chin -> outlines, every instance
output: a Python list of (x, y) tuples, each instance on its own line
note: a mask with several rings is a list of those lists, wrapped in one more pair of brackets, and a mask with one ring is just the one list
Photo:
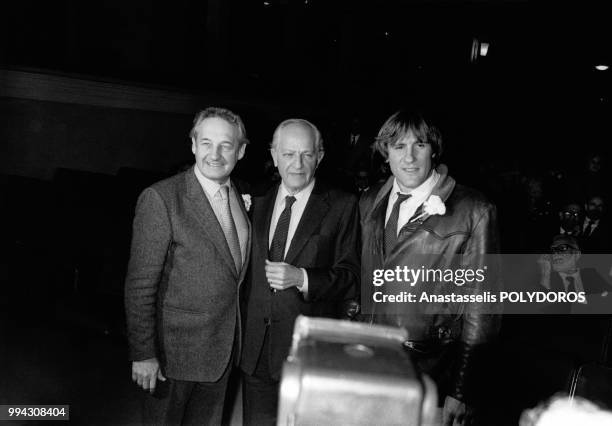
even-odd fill
[(288, 182), (287, 183), (287, 187), (293, 191), (298, 191), (302, 189), (306, 186), (306, 182), (300, 181), (290, 181)]
[(226, 180), (228, 176), (222, 171), (213, 171), (207, 170), (205, 174), (204, 172), (203, 175), (207, 178), (211, 180), (218, 181), (224, 181)]

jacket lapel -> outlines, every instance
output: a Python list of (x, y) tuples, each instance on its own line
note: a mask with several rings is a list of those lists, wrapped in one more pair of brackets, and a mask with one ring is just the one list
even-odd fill
[[(440, 178), (430, 195), (436, 195), (445, 203), (454, 189), (456, 183), (454, 179), (448, 175), (448, 169), (444, 164), (440, 164), (436, 170), (440, 174)], [(431, 217), (428, 213), (417, 219), (423, 212), (423, 203), (417, 209), (413, 216), (410, 219), (403, 227), (411, 227), (416, 229), (422, 225), (427, 220)], [(446, 215), (451, 214), (451, 212), (447, 210)], [(429, 223), (429, 227), (433, 226), (433, 223)]]
[(194, 213), (201, 225), (202, 229), (208, 238), (222, 255), (227, 267), (231, 270), (236, 277), (238, 277), (234, 261), (221, 226), (205, 193), (197, 179), (193, 170), (186, 171), (187, 197), (194, 207)]
[(329, 210), (330, 206), (327, 200), (328, 192), (321, 181), (317, 180), (314, 187), (301, 218), (291, 242), (289, 249), (285, 258), (285, 263), (293, 264), (293, 263), (313, 233), (325, 216)]
[(252, 238), (251, 239), (252, 231), (252, 226), (247, 213), (242, 195), (236, 186), (231, 182), (232, 187), (234, 191), (238, 198), (238, 203), (241, 209), (241, 212), (247, 224), (247, 239), (245, 257), (243, 260), (242, 267), (239, 274), (239, 279), (238, 284), (240, 285), (242, 282), (249, 264), (251, 248)]
[(390, 176), (383, 186), (379, 190), (376, 196), (370, 215), (370, 219), (365, 221), (366, 224), (372, 224), (373, 228), (371, 230), (373, 237), (372, 241), (374, 245), (371, 249), (373, 253), (382, 253), (384, 244), (384, 235), (385, 221), (388, 202), (393, 183), (394, 177)]
[(268, 259), (269, 234), (274, 205), (277, 195), (279, 187), (277, 184), (276, 187), (268, 191), (263, 197), (261, 203), (254, 204), (253, 216), (254, 228), (254, 239), (259, 250), (265, 251), (265, 258)]

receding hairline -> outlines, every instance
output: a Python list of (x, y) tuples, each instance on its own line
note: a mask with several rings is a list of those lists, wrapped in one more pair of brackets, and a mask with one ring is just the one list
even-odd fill
[(189, 135), (192, 140), (197, 138), (197, 134), (196, 127), (200, 125), (204, 120), (211, 118), (217, 118), (223, 120), (235, 129), (236, 133), (236, 138), (239, 145), (244, 145), (249, 143), (249, 140), (247, 139), (246, 130), (243, 122), (239, 115), (228, 109), (219, 107), (209, 107), (200, 111), (195, 115)]
[(304, 119), (293, 118), (285, 120), (278, 125), (274, 131), (273, 136), (270, 147), (271, 149), (275, 149), (281, 136), (281, 132), (289, 127), (293, 126), (300, 127), (303, 129), (309, 129), (313, 140), (314, 147), (316, 151), (323, 151), (322, 140), (320, 132), (316, 126), (309, 121)]

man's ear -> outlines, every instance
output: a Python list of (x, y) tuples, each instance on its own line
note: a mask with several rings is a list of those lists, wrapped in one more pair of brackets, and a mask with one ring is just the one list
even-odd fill
[(273, 162), (275, 167), (278, 167), (277, 160), (277, 152), (275, 148), (270, 148), (270, 154), (273, 160)]
[(238, 154), (238, 160), (242, 159), (245, 153), (246, 147), (246, 143), (242, 143), (239, 149)]
[(191, 149), (193, 154), (195, 155), (196, 149), (196, 142), (195, 138), (192, 137), (191, 139), (192, 143)]
[(324, 156), (325, 152), (323, 151), (319, 151), (317, 155), (318, 157), (317, 163), (317, 167), (319, 166)]

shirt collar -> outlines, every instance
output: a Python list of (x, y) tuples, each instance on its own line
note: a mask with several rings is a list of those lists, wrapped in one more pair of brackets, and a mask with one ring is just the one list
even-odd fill
[(577, 268), (574, 272), (570, 273), (560, 271), (559, 274), (560, 276), (564, 278), (571, 277), (577, 278), (579, 274), (579, 270)]
[[(420, 185), (416, 188), (409, 192), (413, 198), (426, 198), (430, 194), (437, 183), (440, 177), (439, 173), (434, 169), (432, 169), (432, 172), (428, 178)], [(392, 194), (399, 192), (403, 193), (400, 188), (396, 178), (394, 178), (392, 190)]]
[(591, 225), (596, 226), (599, 224), (600, 219), (595, 219), (597, 220), (591, 219), (588, 217), (586, 217), (586, 222), (585, 220), (586, 226), (593, 224)]
[[(315, 178), (309, 184), (298, 192), (293, 195), (296, 199), (296, 201), (300, 201), (304, 198), (308, 198), (312, 192), (315, 184)], [(283, 181), (281, 182), (279, 190), (279, 199), (286, 199), (284, 198), (293, 194), (288, 191)]]
[(219, 190), (221, 186), (227, 186), (231, 191), (230, 179), (228, 178), (226, 182), (222, 184), (220, 184), (204, 176), (200, 171), (197, 166), (194, 166), (195, 175), (198, 181), (206, 193), (210, 198), (214, 197)]

